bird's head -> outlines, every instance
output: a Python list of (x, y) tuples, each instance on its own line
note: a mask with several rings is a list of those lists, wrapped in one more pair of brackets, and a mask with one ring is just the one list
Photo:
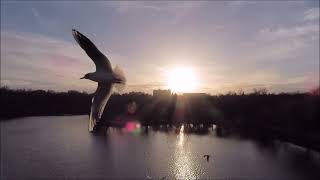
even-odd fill
[(79, 78), (81, 79), (90, 79), (90, 73), (85, 74), (83, 77)]

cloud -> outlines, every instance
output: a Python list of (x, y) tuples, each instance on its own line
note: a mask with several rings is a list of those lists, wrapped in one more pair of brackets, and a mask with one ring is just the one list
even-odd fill
[(232, 5), (236, 5), (236, 6), (248, 4), (254, 4), (257, 2), (251, 1), (237, 0), (233, 1), (230, 1), (229, 4)]
[(309, 21), (314, 20), (318, 20), (319, 18), (319, 7), (313, 7), (315, 8), (311, 8), (304, 12), (304, 20)]
[(257, 38), (264, 41), (270, 41), (286, 39), (292, 38), (296, 38), (306, 36), (315, 35), (319, 34), (319, 24), (305, 24), (303, 25), (291, 27), (281, 27), (274, 29), (270, 28), (266, 28), (259, 31), (258, 36)]
[[(7, 85), (13, 88), (24, 88), (66, 91), (72, 89), (82, 91), (94, 92), (96, 87), (96, 83), (89, 81), (79, 79), (84, 73), (96, 71), (93, 63), (86, 54), (75, 42), (73, 43), (67, 41), (32, 33), (14, 32), (3, 31), (1, 34), (1, 85)], [(151, 93), (153, 89), (162, 88), (164, 87), (163, 83), (144, 83), (150, 81), (150, 76), (154, 77), (157, 75), (153, 72), (156, 65), (146, 63), (138, 66), (144, 69), (143, 75), (142, 73), (137, 71), (136, 67), (131, 68), (127, 67), (126, 75), (129, 81), (125, 92), (136, 91), (142, 91)], [(121, 62), (125, 58), (120, 55), (108, 54), (111, 59), (116, 59), (116, 62)], [(144, 75), (149, 73), (149, 76)]]
[(40, 16), (38, 12), (35, 8), (31, 8), (32, 14), (33, 14), (35, 18), (40, 18)]
[(266, 28), (259, 30), (251, 44), (249, 42), (247, 47), (256, 49), (256, 53), (251, 54), (251, 58), (258, 59), (282, 60), (295, 57), (300, 53), (300, 54), (304, 52), (302, 49), (308, 48), (311, 45), (316, 43), (319, 39), (319, 24), (313, 23), (303, 23), (305, 24), (294, 25), (290, 27), (282, 26), (275, 28)]
[[(7, 23), (1, 30), (1, 82), (15, 86), (62, 90), (73, 89), (94, 91), (97, 85), (93, 82), (77, 80), (84, 73), (94, 71), (94, 65), (80, 47), (73, 41), (61, 40), (51, 37), (33, 33), (3, 32), (4, 29), (16, 29), (16, 31), (34, 31), (64, 36), (65, 25), (82, 26), (88, 32), (99, 35), (110, 45), (108, 49), (100, 48), (104, 52), (109, 52), (110, 48), (121, 55), (106, 54), (115, 64), (119, 63), (123, 67), (128, 78), (127, 90), (138, 90), (151, 92), (155, 88), (161, 88), (165, 84), (161, 69), (165, 66), (185, 64), (191, 62), (193, 67), (204, 66), (207, 70), (199, 70), (199, 77), (203, 82), (204, 90), (216, 89), (222, 87), (227, 83), (273, 84), (282, 84), (291, 83), (289, 87), (294, 88), (291, 84), (306, 82), (308, 78), (298, 76), (304, 74), (308, 77), (313, 77), (306, 72), (320, 72), (316, 68), (318, 58), (319, 37), (318, 8), (309, 9), (302, 5), (291, 9), (285, 1), (283, 8), (277, 3), (266, 2), (267, 6), (261, 5), (250, 5), (250, 10), (246, 9), (246, 5), (258, 2), (248, 1), (223, 2), (217, 6), (204, 6), (207, 2), (160, 2), (122, 1), (118, 2), (98, 2), (99, 8), (79, 4), (71, 11), (65, 8), (59, 9), (59, 14), (52, 16), (53, 12), (46, 11), (42, 9), (25, 8), (29, 13), (29, 22), (24, 18), (31, 27), (24, 28), (22, 23), (16, 23), (16, 15), (8, 14)], [(97, 19), (94, 25), (90, 25), (91, 21), (82, 21), (81, 14), (84, 8)], [(59, 15), (69, 17), (57, 22)], [(176, 23), (178, 20), (179, 26), (169, 26), (168, 23)], [(261, 12), (258, 16), (252, 16), (253, 12)], [(274, 10), (276, 5), (278, 9), (286, 9), (287, 11)], [(108, 17), (96, 18), (107, 13)], [(240, 11), (232, 14), (232, 10)]]
[(306, 87), (304, 83), (266, 83), (256, 84), (248, 83), (250, 84), (243, 83), (241, 84), (235, 84), (227, 86), (225, 86), (215, 91), (218, 93), (223, 93), (231, 91), (232, 92), (237, 92), (242, 91), (246, 93), (250, 93), (251, 92), (255, 89), (259, 89), (263, 88), (267, 89), (267, 91), (272, 93), (287, 92), (296, 92), (298, 91), (303, 92), (307, 92), (312, 88), (310, 87)]
[(176, 2), (172, 1), (166, 2), (159, 2), (137, 1), (119, 1), (117, 2), (106, 2), (106, 5), (109, 6), (113, 7), (117, 12), (124, 14), (135, 13), (139, 13), (148, 11), (152, 13), (156, 13), (160, 15), (164, 15), (164, 16), (168, 15), (171, 17), (170, 20), (172, 23), (176, 23), (185, 16), (193, 10), (200, 8), (205, 3), (203, 2), (190, 2), (192, 1), (184, 2)]
[(254, 4), (258, 3), (256, 1), (252, 1), (248, 0), (244, 1), (245, 0), (238, 0), (234, 1), (230, 1), (228, 4), (231, 6), (236, 7), (241, 7), (247, 5)]
[[(319, 87), (319, 77), (316, 76), (318, 75), (313, 74), (309, 74), (298, 76), (294, 76), (286, 79), (282, 79), (278, 73), (278, 75), (274, 73), (264, 74), (265, 73), (258, 74), (260, 73), (254, 73), (252, 76), (255, 80), (242, 81), (228, 84), (225, 84), (221, 86), (215, 90), (217, 93), (222, 93), (230, 91), (235, 92), (242, 90), (243, 91), (247, 93), (248, 92), (252, 92), (254, 88), (255, 89), (265, 88), (270, 92), (276, 93), (279, 92), (295, 92), (299, 91), (303, 92), (307, 92), (316, 87)], [(258, 77), (256, 79), (256, 76), (260, 76)], [(248, 77), (250, 76), (245, 76)], [(266, 79), (268, 80), (263, 80)]]
[[(1, 33), (1, 83), (8, 84), (13, 87), (22, 88), (33, 88), (65, 90), (70, 89), (76, 89), (89, 90), (90, 86), (87, 82), (79, 80), (79, 77), (85, 72), (89, 72), (94, 70), (94, 65), (88, 59), (83, 51), (73, 43), (37, 34), (16, 32), (9, 32), (5, 31)], [(96, 87), (90, 87), (94, 89)]]
[(179, 10), (187, 10), (200, 7), (203, 3), (199, 2), (157, 2), (139, 1), (120, 1), (116, 2), (108, 2), (105, 4), (114, 8), (118, 11), (124, 13), (126, 13), (138, 10), (147, 10), (163, 12), (173, 12)]
[(149, 10), (160, 11), (163, 9), (159, 7), (152, 4), (147, 4), (146, 2), (132, 1), (119, 1), (117, 2), (107, 2), (107, 5), (112, 7), (116, 9), (118, 12), (123, 13), (127, 13), (131, 11), (140, 10)]
[(144, 84), (131, 84), (127, 85), (126, 90), (125, 88), (125, 92), (137, 91), (149, 93), (151, 94), (154, 89), (163, 89), (167, 87), (161, 83), (146, 83)]

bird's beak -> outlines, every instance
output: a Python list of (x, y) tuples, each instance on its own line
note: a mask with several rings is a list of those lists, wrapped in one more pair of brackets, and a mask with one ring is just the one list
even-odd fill
[(85, 77), (81, 77), (80, 79), (85, 79)]

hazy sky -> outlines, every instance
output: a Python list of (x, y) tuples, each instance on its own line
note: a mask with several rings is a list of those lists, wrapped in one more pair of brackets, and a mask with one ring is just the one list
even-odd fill
[(261, 87), (265, 87), (273, 91), (303, 91), (319, 86), (319, 1), (266, 1), (262, 2), (248, 1), (233, 1), (197, 2), (193, 1), (143, 2), (134, 1), (128, 2), (123, 1), (117, 2), (106, 1), (86, 2), (50, 1), (14, 2), (1, 2), (1, 85), (7, 85), (14, 88), (51, 89), (59, 91), (74, 90), (93, 92), (96, 88), (96, 84), (87, 80), (78, 80), (84, 73), (96, 71), (94, 65), (86, 54), (76, 43), (71, 34), (72, 27), (87, 35), (110, 60), (113, 66), (118, 65), (124, 69), (128, 82), (127, 91), (142, 91), (150, 93), (152, 89), (165, 87), (167, 83), (165, 77), (167, 69), (183, 66), (192, 67), (199, 81), (199, 87), (197, 91), (210, 93), (225, 92), (231, 90), (245, 90)]

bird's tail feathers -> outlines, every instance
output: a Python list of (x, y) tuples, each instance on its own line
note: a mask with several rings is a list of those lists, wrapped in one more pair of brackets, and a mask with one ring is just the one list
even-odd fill
[[(96, 119), (93, 114), (94, 113), (94, 109), (92, 105), (91, 108), (91, 109), (89, 117), (89, 125), (88, 123), (89, 127), (89, 132), (93, 132), (96, 122)], [(92, 98), (92, 102), (93, 104), (93, 99), (95, 98)]]
[(126, 83), (126, 80), (124, 72), (119, 66), (115, 66), (115, 69), (114, 67), (113, 72), (117, 78), (118, 79), (120, 80), (119, 83), (115, 83), (114, 86), (119, 92), (123, 91), (125, 87)]

